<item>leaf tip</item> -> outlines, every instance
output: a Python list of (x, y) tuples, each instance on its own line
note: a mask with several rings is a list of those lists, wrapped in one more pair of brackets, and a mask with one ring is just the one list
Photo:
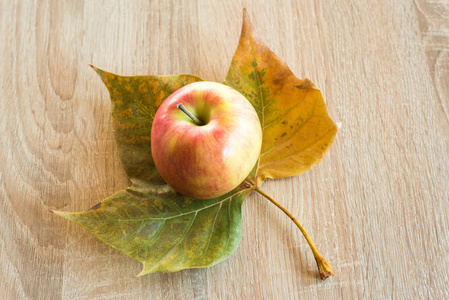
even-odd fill
[(301, 80), (300, 84), (294, 86), (297, 88), (300, 89), (318, 89), (314, 83), (309, 79), (307, 78), (305, 78)]
[(65, 212), (61, 211), (50, 210), (50, 212), (54, 214), (62, 217), (66, 219), (71, 220), (70, 215), (70, 213), (69, 212)]
[(89, 65), (99, 76), (109, 91), (112, 87), (111, 82), (114, 82), (118, 76), (118, 75), (105, 71), (90, 64)]
[(138, 274), (134, 276), (134, 278), (138, 278), (143, 276), (149, 273), (146, 267), (145, 268), (145, 264), (143, 264), (143, 268), (141, 272)]
[(242, 32), (244, 32), (250, 30), (252, 27), (251, 21), (247, 10), (244, 6), (243, 11), (243, 15)]
[(103, 70), (102, 70), (91, 64), (88, 65), (99, 75), (99, 76), (103, 78), (104, 76), (104, 74), (108, 74), (108, 72), (106, 72)]

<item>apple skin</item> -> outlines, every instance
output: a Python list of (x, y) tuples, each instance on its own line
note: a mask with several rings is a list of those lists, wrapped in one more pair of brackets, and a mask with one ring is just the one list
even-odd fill
[[(236, 90), (220, 83), (203, 81), (190, 84), (178, 89), (164, 101), (158, 109), (154, 118), (151, 133), (151, 144), (152, 154), (157, 170), (165, 181), (179, 193), (198, 199), (208, 199), (218, 197), (236, 188), (249, 174), (255, 165), (259, 157), (262, 143), (262, 131), (258, 115), (248, 100)], [(206, 124), (199, 126), (176, 106), (182, 102), (186, 109)]]

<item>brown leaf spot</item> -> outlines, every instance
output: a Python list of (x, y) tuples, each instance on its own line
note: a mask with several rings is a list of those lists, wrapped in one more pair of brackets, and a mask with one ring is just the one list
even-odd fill
[(101, 207), (101, 202), (98, 203), (89, 209), (87, 210), (90, 211), (91, 210), (95, 210)]

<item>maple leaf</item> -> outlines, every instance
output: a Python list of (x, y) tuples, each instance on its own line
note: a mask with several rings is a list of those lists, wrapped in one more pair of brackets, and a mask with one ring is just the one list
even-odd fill
[(84, 212), (69, 212), (55, 211), (55, 213), (79, 224), (105, 243), (142, 263), (144, 268), (138, 276), (154, 272), (173, 272), (188, 268), (209, 267), (229, 257), (240, 243), (242, 218), (241, 209), (244, 199), (253, 191), (258, 192), (283, 210), (295, 223), (303, 233), (313, 252), (323, 279), (334, 274), (329, 263), (321, 256), (308, 235), (296, 219), (272, 198), (258, 188), (266, 178), (279, 178), (298, 175), (308, 170), (321, 161), (331, 146), (338, 129), (329, 116), (320, 91), (307, 79), (299, 80), (289, 69), (255, 34), (245, 9), (239, 44), (224, 82), (244, 95), (257, 111), (263, 131), (262, 149), (257, 164), (244, 182), (231, 192), (214, 199), (198, 200), (179, 194), (166, 184), (155, 167), (151, 153), (151, 127), (156, 110), (167, 97), (183, 86), (203, 79), (187, 74), (164, 76), (120, 76), (93, 67), (109, 90), (112, 102), (112, 114), (115, 139), (122, 164), (132, 183), (130, 187), (111, 196)]

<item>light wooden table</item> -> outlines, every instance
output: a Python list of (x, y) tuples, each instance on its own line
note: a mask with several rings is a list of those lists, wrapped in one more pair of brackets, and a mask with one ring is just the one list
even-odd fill
[[(449, 2), (427, 0), (405, 1), (273, 1), (179, 1), (4, 1), (0, 5), (0, 297), (6, 299), (146, 299), (218, 299), (374, 298), (378, 299), (449, 298), (449, 36)], [(50, 213), (50, 209), (81, 211), (128, 185), (113, 142), (108, 92), (88, 63), (123, 75), (192, 73), (213, 81), (223, 81), (239, 38), (242, 7), (246, 6), (259, 35), (291, 68), (298, 77), (308, 77), (321, 88), (333, 119), (343, 124), (328, 156), (313, 170), (299, 177), (266, 182), (263, 188), (292, 212), (307, 229), (323, 254), (333, 265), (337, 275), (323, 282), (318, 279), (312, 254), (298, 230), (278, 209), (258, 195), (252, 194), (244, 204), (243, 238), (238, 250), (227, 260), (212, 268), (187, 270), (169, 274), (153, 274), (135, 279), (141, 268), (139, 263), (100, 242), (80, 227)]]

